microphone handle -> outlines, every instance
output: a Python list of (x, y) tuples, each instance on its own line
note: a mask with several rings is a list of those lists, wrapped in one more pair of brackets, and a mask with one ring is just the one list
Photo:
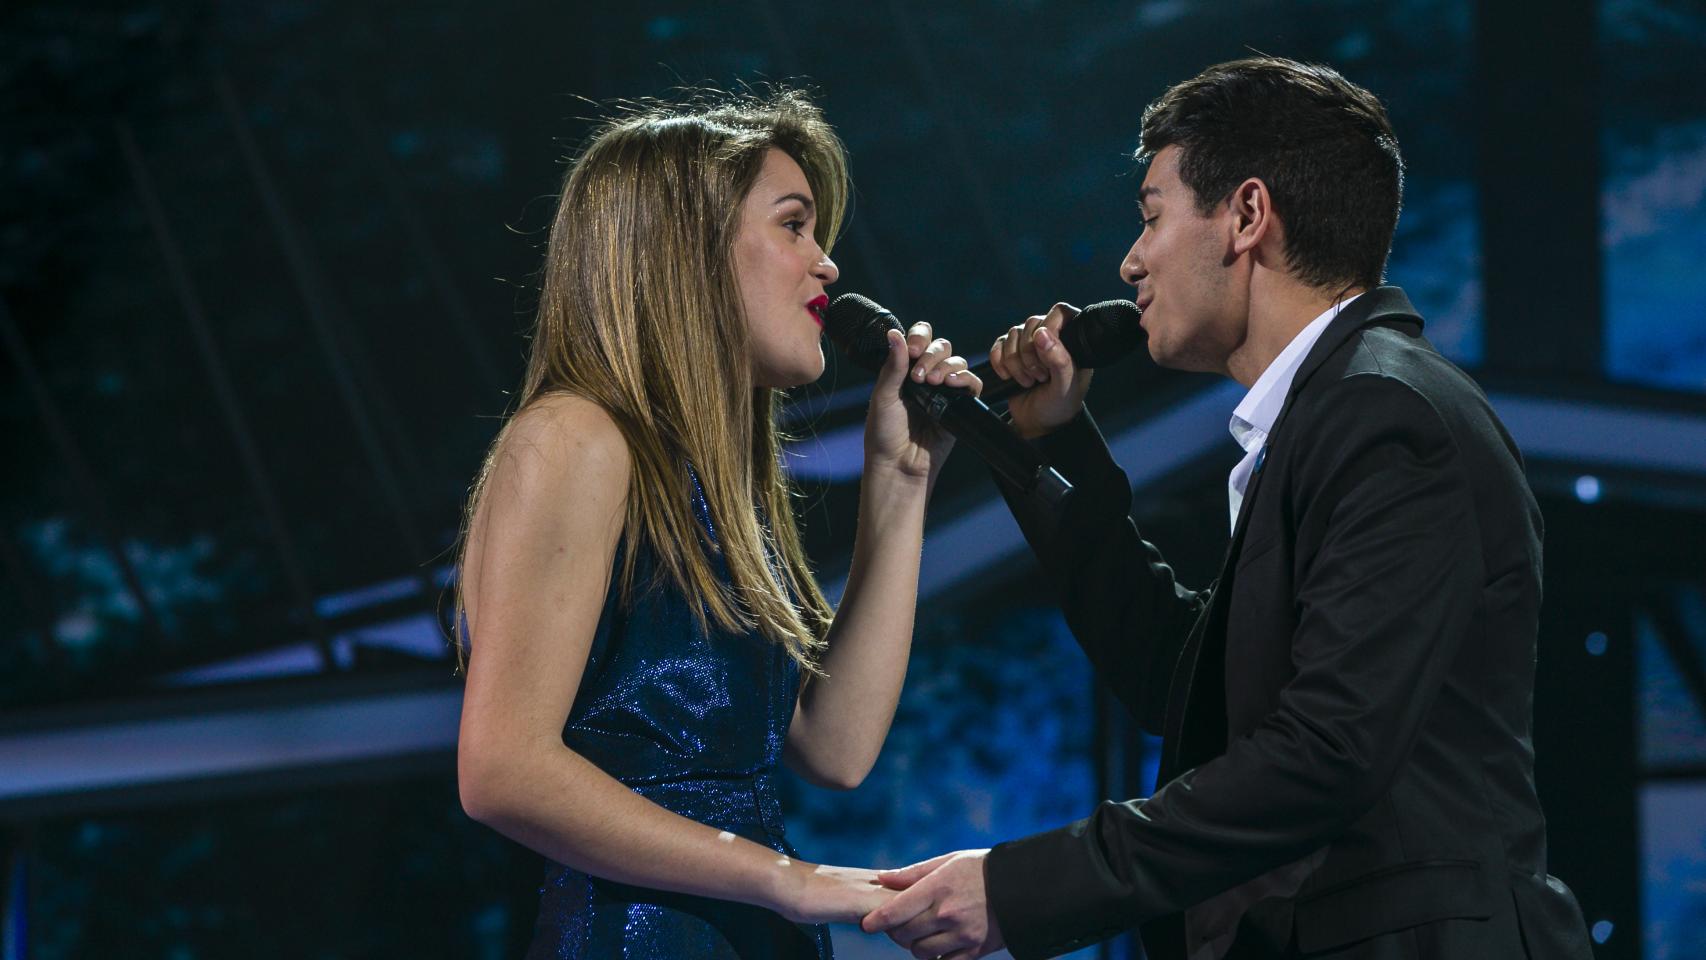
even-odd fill
[(987, 405), (1002, 402), (1025, 389), (1015, 380), (1003, 378), (995, 372), (990, 362), (986, 360), (970, 367), (969, 372), (978, 377), (983, 383), (981, 397)]
[(983, 400), (962, 391), (932, 386), (906, 379), (900, 389), (904, 398), (973, 450), (1004, 480), (1028, 494), (1034, 494), (1051, 506), (1059, 507), (1072, 492), (1072, 485), (1057, 471), (1043, 462), (1036, 452), (1016, 435), (1009, 426), (993, 413)]
[[(968, 368), (969, 372), (977, 376), (983, 383), (981, 398), (988, 404), (1003, 402), (1012, 396), (1027, 390), (1017, 380), (1004, 378), (995, 372), (990, 361), (986, 360)], [(1088, 348), (1077, 342), (1076, 338), (1062, 333), (1061, 342), (1079, 369), (1094, 369), (1098, 364), (1096, 355)], [(1114, 359), (1103, 355), (1100, 362), (1104, 365)]]

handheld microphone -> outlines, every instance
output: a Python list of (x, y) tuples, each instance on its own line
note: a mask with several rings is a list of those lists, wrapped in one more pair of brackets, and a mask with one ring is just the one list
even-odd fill
[[(1072, 492), (1072, 485), (1054, 469), (1043, 463), (1039, 456), (978, 398), (956, 388), (919, 383), (907, 377), (901, 386), (902, 397), (972, 449), (1010, 484), (1058, 508)], [(881, 370), (888, 352), (887, 329), (904, 330), (891, 312), (859, 294), (841, 294), (823, 313), (825, 331), (855, 362), (873, 371)]]
[[(1060, 341), (1078, 368), (1092, 368), (1109, 365), (1125, 357), (1146, 340), (1145, 333), (1139, 323), (1142, 314), (1133, 302), (1122, 300), (1108, 300), (1089, 305), (1059, 329)], [(986, 361), (970, 368), (983, 382), (982, 397), (986, 403), (997, 403), (1025, 390), (1016, 380), (1003, 379), (995, 373), (990, 363)]]

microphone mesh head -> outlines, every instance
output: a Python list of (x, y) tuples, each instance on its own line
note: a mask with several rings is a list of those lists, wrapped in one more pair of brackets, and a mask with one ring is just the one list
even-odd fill
[(1109, 300), (1090, 305), (1061, 328), (1061, 340), (1079, 366), (1090, 367), (1112, 364), (1130, 353), (1147, 338), (1139, 323), (1141, 313), (1133, 302), (1124, 300)]
[(855, 293), (846, 293), (836, 298), (825, 310), (823, 316), (825, 332), (849, 357), (861, 366), (873, 371), (881, 369), (887, 354), (886, 330), (902, 329), (898, 320), (887, 310), (868, 298)]

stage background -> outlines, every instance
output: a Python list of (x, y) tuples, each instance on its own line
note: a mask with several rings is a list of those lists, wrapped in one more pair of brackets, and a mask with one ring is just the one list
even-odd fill
[[(0, 851), (6, 855), (0, 957), (515, 957), (528, 940), (539, 859), (462, 816), (452, 762), (458, 689), (445, 641), (451, 554), (466, 488), (518, 382), (543, 241), (565, 160), (616, 99), (783, 79), (809, 84), (848, 145), (857, 195), (833, 292), (861, 291), (980, 355), (1003, 328), (1053, 304), (1124, 296), (1115, 268), (1138, 230), (1132, 151), (1143, 104), (1208, 64), (1255, 51), (1328, 61), (1385, 99), (1410, 168), (1390, 273), (1427, 315), (1429, 337), (1484, 382), (1521, 445), (1547, 517), (1547, 593), (1536, 705), (1540, 787), (1550, 818), (1554, 870), (1577, 890), (1602, 958), (1706, 957), (1706, 124), (1697, 88), (1706, 12), (1698, 3), (1627, 0), (1550, 4), (1543, 19), (1516, 2), (1402, 2), (778, 4), (333, 3), (315, 0), (13, 3), (0, 10), (0, 398)], [(982, 468), (964, 453), (951, 463), (932, 508), (915, 658), (889, 746), (865, 785), (843, 794), (787, 783), (788, 831), (808, 859), (887, 866), (1060, 824), (1153, 787), (1154, 744), (1133, 732), (1087, 670)], [(1211, 578), (1224, 546), (1224, 475), (1240, 453), (1224, 431), (1236, 386), (1161, 370), (1139, 356), (1101, 375), (1090, 401), (1132, 473), (1137, 519), (1191, 584)], [(796, 392), (793, 419), (811, 438), (792, 451), (811, 554), (832, 589), (846, 572), (857, 490), (857, 437), (869, 376), (833, 359), (823, 382)], [(887, 941), (836, 930), (842, 957), (900, 957)], [(1128, 938), (1082, 955), (1137, 956)]]

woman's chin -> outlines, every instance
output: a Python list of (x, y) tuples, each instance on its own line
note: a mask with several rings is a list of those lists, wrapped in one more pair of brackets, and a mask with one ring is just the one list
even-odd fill
[(786, 369), (754, 370), (754, 385), (760, 387), (786, 390), (816, 382), (822, 377), (826, 369), (826, 364), (820, 348), (814, 358), (802, 358), (798, 364)]

